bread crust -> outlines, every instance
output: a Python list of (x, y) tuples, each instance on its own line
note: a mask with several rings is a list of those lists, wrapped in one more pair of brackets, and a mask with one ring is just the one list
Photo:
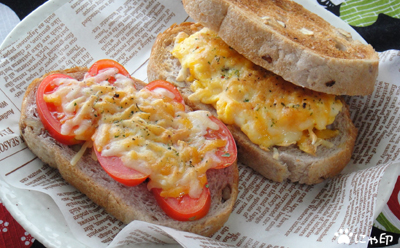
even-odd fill
[[(155, 199), (144, 183), (134, 187), (127, 187), (113, 180), (102, 168), (98, 162), (92, 159), (90, 148), (74, 167), (69, 163), (80, 147), (63, 145), (50, 136), (43, 126), (38, 115), (36, 105), (36, 92), (38, 86), (45, 76), (55, 73), (67, 74), (79, 80), (83, 78), (88, 68), (76, 67), (71, 69), (50, 72), (40, 78), (34, 80), (29, 86), (24, 96), (19, 124), (22, 136), (28, 146), (42, 161), (50, 166), (58, 169), (62, 177), (70, 184), (89, 197), (92, 201), (101, 206), (110, 214), (127, 224), (134, 220), (140, 220), (206, 236), (210, 236), (223, 226), (228, 219), (238, 194), (238, 170), (236, 162), (227, 168), (216, 170), (208, 170), (207, 175), (209, 187), (211, 194), (211, 207), (209, 212), (203, 219), (185, 222), (173, 220), (165, 214), (157, 204)], [(145, 83), (135, 79), (136, 88), (144, 88)]]
[[(236, 126), (232, 125), (227, 125), (234, 137), (238, 148), (238, 156), (240, 162), (252, 168), (265, 177), (274, 181), (281, 182), (288, 179), (292, 181), (307, 184), (315, 184), (340, 173), (350, 160), (355, 141), (357, 135), (357, 131), (351, 120), (347, 105), (343, 102), (343, 109), (329, 128), (338, 129), (341, 134), (329, 140), (336, 146), (331, 149), (320, 146), (317, 150), (316, 157), (301, 151), (294, 145), (286, 147), (277, 147), (279, 157), (275, 160), (273, 150), (266, 151), (251, 142), (247, 136)], [(158, 79), (166, 80), (175, 84), (181, 92), (187, 104), (194, 109), (205, 109), (217, 116), (215, 109), (210, 105), (203, 104), (199, 102), (192, 102), (187, 98), (193, 93), (190, 89), (191, 82), (177, 82), (176, 78), (181, 68), (179, 61), (170, 52), (174, 45), (174, 38), (179, 32), (184, 32), (190, 35), (204, 27), (200, 24), (185, 23), (178, 25), (174, 25), (158, 36), (152, 50), (148, 66), (148, 78), (150, 81)]]
[(185, 10), (193, 19), (205, 26), (217, 32), (220, 37), (230, 46), (256, 64), (281, 76), (286, 80), (297, 85), (321, 92), (338, 95), (367, 95), (372, 93), (378, 72), (379, 59), (378, 55), (370, 45), (365, 45), (358, 41), (351, 38), (351, 34), (343, 30), (334, 27), (317, 15), (309, 11), (293, 1), (286, 0), (183, 0)]

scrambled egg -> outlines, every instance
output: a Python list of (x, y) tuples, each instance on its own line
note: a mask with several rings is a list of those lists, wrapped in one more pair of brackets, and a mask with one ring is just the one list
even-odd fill
[[(134, 88), (133, 80), (116, 73), (116, 69), (108, 69), (93, 77), (87, 77), (82, 81), (77, 81), (73, 79), (57, 79), (56, 83), (60, 86), (55, 91), (44, 96), (46, 102), (52, 102), (61, 109), (62, 133), (75, 135), (77, 139), (86, 140), (93, 140), (95, 148), (101, 151), (102, 156), (120, 156), (125, 165), (149, 176), (148, 188), (162, 188), (162, 197), (177, 197), (186, 194), (194, 198), (198, 198), (207, 182), (206, 175), (207, 170), (216, 166), (220, 161), (214, 152), (221, 147), (225, 147), (227, 141), (219, 139), (215, 140), (208, 140), (204, 137), (208, 129), (218, 130), (219, 126), (208, 118), (209, 113), (205, 111), (185, 112), (184, 106), (172, 100), (175, 96), (161, 87), (152, 91), (145, 89), (138, 91)], [(110, 77), (115, 77), (116, 81), (112, 85), (106, 80)]]
[(342, 102), (334, 96), (317, 92), (296, 86), (284, 80), (280, 77), (255, 65), (226, 44), (216, 33), (205, 28), (189, 36), (185, 33), (179, 33), (175, 40), (175, 45), (171, 53), (180, 61), (182, 68), (177, 78), (178, 81), (193, 81), (190, 89), (194, 92), (188, 99), (212, 105), (216, 108), (219, 117), (224, 123), (237, 125), (249, 138), (253, 142), (265, 150), (269, 150), (273, 146), (288, 146), (296, 143), (300, 149), (310, 154), (315, 154), (318, 145), (323, 144), (328, 146), (333, 145), (325, 140), (326, 139), (336, 136), (339, 131), (326, 129), (327, 125), (331, 124), (342, 108)]

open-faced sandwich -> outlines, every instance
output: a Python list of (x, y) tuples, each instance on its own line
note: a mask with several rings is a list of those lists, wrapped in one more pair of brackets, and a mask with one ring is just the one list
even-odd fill
[(124, 67), (112, 60), (99, 60), (88, 69), (80, 67), (48, 73), (42, 77), (34, 80), (28, 88), (24, 97), (20, 121), (21, 133), (29, 148), (44, 162), (58, 169), (64, 179), (118, 219), (127, 223), (136, 219), (208, 236), (217, 231), (227, 220), (231, 212), (238, 193), (238, 172), (236, 162), (236, 147), (234, 139), (224, 124), (206, 111), (192, 111), (185, 104), (181, 95), (173, 85), (165, 81), (155, 81), (147, 84), (131, 77)]

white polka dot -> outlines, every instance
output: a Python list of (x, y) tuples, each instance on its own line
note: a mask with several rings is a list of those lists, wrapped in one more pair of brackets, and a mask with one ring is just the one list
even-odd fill
[(8, 222), (5, 222), (4, 225), (5, 226), (7, 227), (9, 224)]
[(3, 224), (3, 220), (0, 220), (0, 224)]
[(26, 239), (26, 237), (21, 237), (21, 241), (25, 241)]
[(30, 234), (27, 232), (25, 232), (24, 235), (27, 236)]
[(31, 242), (27, 241), (25, 243), (26, 246), (30, 245), (30, 243)]
[(3, 232), (7, 232), (9, 230), (7, 228), (3, 228), (2, 230)]

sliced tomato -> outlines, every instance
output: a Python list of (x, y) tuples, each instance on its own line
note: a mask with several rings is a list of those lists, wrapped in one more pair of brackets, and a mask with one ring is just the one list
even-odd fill
[(174, 85), (167, 81), (161, 80), (155, 80), (157, 81), (153, 81), (146, 85), (145, 89), (146, 88), (151, 91), (156, 90), (154, 89), (161, 88), (167, 90), (172, 93), (173, 93), (175, 97), (174, 98), (175, 101), (182, 104), (184, 106), (185, 104), (183, 98), (181, 94), (178, 90)]
[(160, 196), (162, 189), (152, 189), (152, 192), (157, 201), (159, 205), (168, 216), (176, 220), (183, 221), (192, 221), (200, 219), (204, 217), (208, 213), (211, 203), (211, 197), (209, 189), (205, 186), (200, 196), (198, 199), (192, 198), (187, 195), (177, 198), (167, 198)]
[(44, 79), (40, 84), (37, 91), (36, 96), (36, 102), (39, 116), (45, 128), (50, 134), (54, 138), (61, 143), (68, 145), (78, 144), (84, 141), (76, 140), (73, 135), (65, 135), (61, 134), (61, 124), (59, 116), (63, 114), (61, 107), (56, 106), (52, 103), (48, 103), (44, 101), (44, 95), (51, 93), (58, 87), (54, 82), (55, 79), (62, 78), (73, 78), (69, 76), (62, 74), (51, 74)]
[(112, 156), (106, 157), (102, 156), (100, 152), (95, 148), (94, 149), (95, 153), (99, 162), (102, 167), (112, 178), (118, 182), (127, 186), (134, 186), (138, 185), (147, 179), (148, 175), (143, 174), (135, 170), (124, 165), (120, 157)]
[[(127, 77), (131, 77), (129, 73), (122, 65), (115, 61), (110, 59), (101, 59), (103, 60), (99, 60), (92, 65), (89, 69), (88, 71), (89, 75), (94, 76), (95, 76), (102, 70), (110, 68), (114, 68), (118, 69), (119, 73)], [(107, 80), (111, 83), (115, 82), (116, 79), (113, 77)]]
[(231, 133), (224, 123), (217, 118), (213, 116), (208, 117), (214, 122), (218, 124), (219, 128), (218, 130), (214, 130), (210, 129), (207, 130), (207, 134), (205, 136), (206, 139), (222, 139), (227, 141), (227, 143), (225, 147), (223, 147), (219, 148), (216, 152), (216, 154), (221, 161), (221, 163), (213, 169), (221, 169), (226, 167), (230, 165), (236, 161), (237, 155), (237, 149), (235, 141)]

